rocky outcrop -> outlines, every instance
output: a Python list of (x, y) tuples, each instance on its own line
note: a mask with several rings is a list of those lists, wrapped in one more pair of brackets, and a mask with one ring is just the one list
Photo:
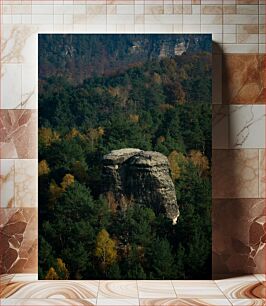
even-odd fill
[(115, 150), (103, 157), (103, 190), (107, 197), (110, 206), (116, 209), (125, 209), (130, 205), (140, 204), (152, 208), (156, 213), (165, 212), (168, 218), (172, 219), (174, 224), (179, 216), (179, 209), (177, 203), (174, 185), (170, 175), (168, 159), (161, 153), (130, 148)]

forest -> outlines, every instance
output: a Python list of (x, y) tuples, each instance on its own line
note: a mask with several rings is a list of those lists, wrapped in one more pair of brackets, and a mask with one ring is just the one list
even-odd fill
[[(183, 54), (179, 56), (153, 57), (147, 59), (142, 63), (131, 65), (119, 72), (91, 76), (79, 82), (74, 82), (67, 73), (60, 75), (43, 75), (39, 80), (39, 141), (38, 145), (39, 159), (39, 279), (209, 279), (211, 275), (211, 83), (211, 50), (200, 51), (191, 54)], [(157, 214), (152, 208), (139, 205), (133, 206), (124, 211), (114, 211), (108, 207), (107, 201), (102, 192), (102, 157), (114, 149), (135, 148), (160, 152), (168, 158), (180, 211), (180, 215), (175, 226), (163, 213)], [(39, 63), (40, 67), (47, 64), (47, 60), (41, 62), (45, 49), (39, 51)]]

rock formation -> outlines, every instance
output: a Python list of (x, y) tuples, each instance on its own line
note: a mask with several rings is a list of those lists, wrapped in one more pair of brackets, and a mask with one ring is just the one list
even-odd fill
[(142, 151), (138, 149), (128, 148), (119, 150), (115, 150), (103, 157), (103, 190), (107, 197), (110, 206), (116, 209), (126, 209), (129, 205), (140, 204), (152, 208), (156, 213), (165, 212), (168, 218), (172, 219), (174, 224), (179, 216), (179, 211), (177, 203), (174, 185), (170, 175), (169, 163), (166, 157), (160, 153), (149, 151)]

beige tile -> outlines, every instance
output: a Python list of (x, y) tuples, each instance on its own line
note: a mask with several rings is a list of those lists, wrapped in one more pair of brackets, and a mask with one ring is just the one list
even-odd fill
[(145, 20), (145, 19), (144, 15), (135, 15), (135, 24), (144, 24)]
[(245, 14), (252, 15), (257, 15), (259, 13), (259, 9), (258, 5), (237, 5), (237, 14), (242, 14), (240, 15), (244, 14), (245, 16)]
[(182, 5), (174, 5), (174, 14), (182, 14), (183, 10)]
[(224, 16), (226, 13), (227, 15), (232, 14), (236, 14), (236, 5), (223, 5), (223, 12)]
[(254, 275), (259, 281), (263, 283), (264, 282), (266, 281), (266, 274), (254, 274)]
[(29, 160), (16, 160), (15, 163), (15, 207), (37, 207), (37, 182), (38, 178), (37, 165), (37, 160), (27, 159)]
[(201, 18), (201, 24), (211, 24), (213, 25), (222, 24), (223, 20), (222, 19), (222, 15), (202, 15)]
[(139, 280), (138, 282), (137, 280), (138, 286), (139, 298), (171, 298), (176, 297), (176, 293), (175, 292), (171, 281), (143, 281)]
[(188, 299), (181, 299), (175, 298), (177, 299), (171, 298), (151, 298), (149, 299), (140, 299), (140, 306), (192, 306), (200, 305), (209, 306), (219, 306), (217, 305), (223, 306), (227, 306), (231, 305), (229, 301), (225, 298), (221, 299), (216, 299), (200, 298), (196, 299), (196, 298), (192, 299), (186, 298)]
[[(131, 15), (111, 15), (107, 16), (107, 24), (134, 24), (134, 16), (133, 14)], [(104, 15), (103, 17), (105, 17)]]
[(236, 3), (242, 5), (244, 5), (249, 4), (247, 5), (254, 4), (258, 4), (259, 2), (259, 0), (236, 0)]
[(192, 5), (192, 14), (200, 14), (201, 12), (201, 6), (199, 5)]
[(54, 10), (53, 5), (46, 5), (44, 4), (40, 5), (35, 5), (33, 2), (32, 7), (32, 13), (33, 15), (37, 14), (38, 15), (44, 15), (49, 14), (47, 15), (53, 14)]
[(210, 280), (211, 281), (198, 280), (200, 281), (172, 281), (176, 294), (179, 298), (205, 298), (207, 297), (213, 299), (223, 299), (224, 297), (223, 293), (221, 291), (217, 286), (215, 282)]
[(0, 154), (1, 158), (10, 159), (10, 158), (31, 159), (36, 158), (37, 150), (37, 114), (35, 110), (12, 110), (0, 109), (0, 132), (1, 136), (0, 149)]
[(183, 13), (183, 25), (192, 25), (196, 24), (199, 25), (200, 23), (200, 15), (184, 15)]
[(165, 3), (164, 8), (164, 14), (173, 14), (174, 12), (174, 6), (172, 4), (166, 5)]
[(230, 15), (224, 15), (223, 18), (223, 23), (226, 24), (257, 24), (258, 22), (258, 16), (256, 15), (241, 15), (234, 14)]
[(260, 299), (245, 299), (241, 298), (243, 299), (229, 299), (229, 300), (233, 306), (237, 305), (254, 306), (252, 305), (264, 306), (266, 304), (266, 300)]
[(201, 25), (201, 33), (221, 33), (223, 32), (222, 25)]
[[(265, 15), (265, 11), (266, 7), (265, 9), (265, 4), (261, 5), (259, 5), (259, 14), (261, 15)], [(264, 1), (263, 3), (265, 3)]]
[(236, 27), (236, 25), (223, 25), (223, 33), (226, 34), (235, 34), (237, 32)]
[(245, 54), (250, 53), (257, 54), (259, 50), (258, 45), (256, 44), (223, 44), (223, 51), (224, 53), (235, 54)]
[(1, 75), (1, 108), (12, 109), (12, 108), (16, 108), (20, 105), (21, 101), (22, 86), (22, 82), (21, 78), (22, 70), (21, 64), (2, 64)]
[(213, 150), (213, 167), (212, 171), (213, 177), (213, 198), (257, 198), (258, 196), (259, 181), (258, 176), (258, 169), (259, 155), (257, 149), (245, 149), (240, 150)]
[(15, 201), (15, 165), (14, 160), (8, 160), (10, 159), (2, 160), (4, 159), (0, 160), (0, 190), (1, 188), (0, 197), (0, 207), (14, 207)]
[(183, 10), (183, 15), (189, 15), (187, 14), (191, 15), (192, 13), (192, 6), (190, 5), (184, 5), (183, 3), (183, 8), (182, 12)]
[(237, 37), (237, 35), (235, 34), (230, 34), (224, 33), (223, 36), (223, 43), (227, 43), (231, 44), (236, 43)]
[(198, 24), (184, 24), (183, 27), (183, 33), (187, 33), (185, 34), (192, 33), (190, 34), (196, 33), (200, 33), (200, 28)]
[(97, 301), (97, 305), (102, 306), (100, 305), (106, 306), (104, 305), (109, 305), (120, 306), (118, 305), (125, 306), (139, 306), (139, 300), (137, 299), (106, 299), (98, 298)]
[(266, 188), (266, 170), (265, 157), (266, 151), (265, 149), (261, 149), (260, 151), (259, 149), (259, 196), (262, 198), (266, 198), (266, 191), (265, 186)]
[[(22, 85), (21, 102), (20, 104), (22, 108), (29, 109), (37, 109), (38, 107), (38, 99), (37, 88), (38, 68), (36, 65), (32, 64), (22, 64)], [(37, 45), (36, 48), (37, 50)]]
[(13, 283), (6, 287), (2, 293), (3, 298), (22, 299), (60, 299), (92, 299), (96, 298), (98, 290), (99, 281), (60, 281), (54, 280), (52, 281), (44, 281), (22, 282)]
[(86, 12), (89, 15), (104, 15), (106, 14), (107, 6), (105, 5), (97, 5), (93, 4), (95, 5), (87, 5)]
[(227, 298), (232, 299), (253, 298), (257, 299), (262, 298), (262, 294), (264, 293), (265, 289), (265, 288), (255, 277), (251, 275), (252, 276), (245, 276), (233, 278), (229, 280), (228, 279), (215, 281), (217, 285), (221, 290)]
[[(18, 25), (20, 26), (8, 25), (10, 26), (6, 26), (2, 29), (1, 46), (1, 59), (3, 63), (31, 63), (36, 64), (37, 54), (37, 34), (38, 28), (33, 26)], [(31, 54), (31, 56), (28, 55)]]
[(247, 25), (237, 25), (237, 33), (242, 34), (255, 34), (259, 33), (259, 29), (258, 25), (252, 24), (254, 25), (250, 25), (246, 24)]
[(145, 9), (144, 5), (139, 4), (135, 4), (134, 10), (135, 8), (135, 14), (144, 14), (144, 7)]
[(17, 305), (32, 306), (52, 306), (56, 305), (61, 306), (73, 306), (73, 305), (77, 306), (81, 306), (85, 305), (89, 306), (96, 305), (96, 299), (73, 299), (75, 300), (69, 299), (51, 299), (53, 298), (45, 299), (15, 299), (11, 298), (9, 299), (5, 299), (1, 301), (1, 305), (6, 305), (13, 306)]
[(237, 34), (237, 43), (240, 44), (258, 44), (259, 40), (259, 35), (257, 34), (250, 34), (244, 33), (246, 34)]
[(230, 130), (229, 129), (230, 147), (231, 149), (240, 148), (265, 148), (265, 105), (229, 105), (229, 116), (230, 120), (229, 124)]
[(148, 24), (161, 24), (162, 26), (164, 25), (171, 24), (182, 24), (182, 17), (181, 15), (177, 15), (173, 14), (174, 15), (145, 15), (145, 23)]
[[(107, 6), (107, 10), (106, 14), (109, 15), (113, 15), (117, 14), (117, 10), (116, 7), (117, 9), (116, 5), (109, 5)], [(136, 10), (135, 9), (135, 14), (137, 14)]]
[(149, 5), (145, 5), (145, 14), (148, 15), (159, 14), (163, 14), (164, 12), (164, 6), (162, 5), (151, 5), (147, 4)]
[(126, 14), (127, 15), (134, 14), (134, 5), (118, 5), (116, 6), (117, 8), (117, 13), (118, 15), (122, 15)]
[(21, 5), (12, 5), (12, 14), (31, 14), (32, 12), (32, 6), (30, 5), (23, 4)]
[(213, 15), (220, 15), (224, 12), (223, 11), (222, 5), (202, 5), (201, 8), (201, 12), (202, 14)]
[(98, 294), (98, 299), (134, 299), (138, 298), (137, 282), (135, 281), (122, 280), (120, 281), (100, 281), (99, 289)]
[(28, 282), (37, 281), (38, 279), (38, 274), (34, 273), (18, 273), (17, 275), (16, 273), (12, 279), (12, 282)]
[(35, 14), (33, 15), (32, 16), (32, 23), (38, 25), (45, 25), (49, 24), (47, 25), (53, 24), (53, 14), (41, 15), (43, 14)]

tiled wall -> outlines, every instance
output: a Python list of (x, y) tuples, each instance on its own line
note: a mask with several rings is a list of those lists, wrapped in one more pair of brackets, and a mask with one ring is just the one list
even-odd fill
[(266, 238), (265, 229), (265, 133), (264, 61), (265, 43), (265, 0), (259, 0), (56, 0), (52, 1), (40, 0), (1, 0), (1, 99), (0, 122), (1, 185), (0, 212), (0, 264), (2, 273), (37, 272), (37, 266), (37, 131), (37, 33), (66, 32), (102, 33), (111, 32), (155, 33), (159, 32), (176, 33), (212, 33), (214, 42), (213, 61), (213, 225), (213, 276), (229, 276), (239, 273), (265, 273)]

